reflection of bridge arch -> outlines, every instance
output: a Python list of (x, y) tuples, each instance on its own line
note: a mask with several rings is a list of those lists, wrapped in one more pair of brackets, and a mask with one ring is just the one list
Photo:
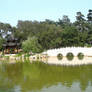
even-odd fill
[(48, 55), (49, 56), (56, 56), (60, 53), (64, 56), (68, 55), (66, 54), (70, 52), (73, 53), (74, 57), (75, 56), (79, 55), (77, 54), (81, 52), (82, 53), (86, 56), (92, 56), (92, 48), (82, 47), (68, 47), (64, 48), (54, 49), (49, 50), (46, 52)]

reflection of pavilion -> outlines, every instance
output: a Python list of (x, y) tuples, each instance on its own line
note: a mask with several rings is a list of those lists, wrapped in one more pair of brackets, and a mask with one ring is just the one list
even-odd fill
[(18, 50), (20, 46), (19, 40), (16, 38), (15, 39), (13, 35), (9, 35), (6, 39), (6, 41), (3, 45), (3, 52), (6, 54), (13, 54), (18, 53)]

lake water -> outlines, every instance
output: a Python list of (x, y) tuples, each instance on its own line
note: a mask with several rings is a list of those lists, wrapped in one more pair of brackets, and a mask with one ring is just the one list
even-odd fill
[(41, 63), (17, 63), (13, 64), (1, 64), (0, 67), (0, 92), (92, 92), (92, 65), (76, 66), (59, 66), (49, 65)]

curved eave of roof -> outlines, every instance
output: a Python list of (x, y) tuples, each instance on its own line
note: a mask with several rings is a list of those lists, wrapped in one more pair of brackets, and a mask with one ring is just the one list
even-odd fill
[(9, 47), (14, 46), (19, 46), (21, 44), (19, 43), (5, 43), (7, 44), (3, 44), (3, 47), (11, 46)]

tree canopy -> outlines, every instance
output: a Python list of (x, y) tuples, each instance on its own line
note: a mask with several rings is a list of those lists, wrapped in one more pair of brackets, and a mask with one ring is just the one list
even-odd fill
[(4, 43), (3, 42), (2, 38), (3, 39), (10, 33), (12, 33), (15, 37), (19, 38), (22, 45), (21, 48), (26, 52), (32, 51), (33, 53), (37, 52), (42, 52), (43, 50), (47, 50), (49, 49), (65, 47), (70, 46), (91, 46), (92, 42), (92, 11), (91, 8), (88, 12), (87, 16), (84, 16), (80, 11), (76, 13), (76, 21), (73, 22), (73, 24), (67, 15), (65, 15), (61, 18), (58, 19), (58, 21), (54, 21), (49, 19), (47, 19), (44, 21), (28, 21), (30, 20), (25, 21), (19, 20), (17, 26), (18, 27), (13, 27), (9, 24), (5, 23), (0, 23), (0, 44)]

